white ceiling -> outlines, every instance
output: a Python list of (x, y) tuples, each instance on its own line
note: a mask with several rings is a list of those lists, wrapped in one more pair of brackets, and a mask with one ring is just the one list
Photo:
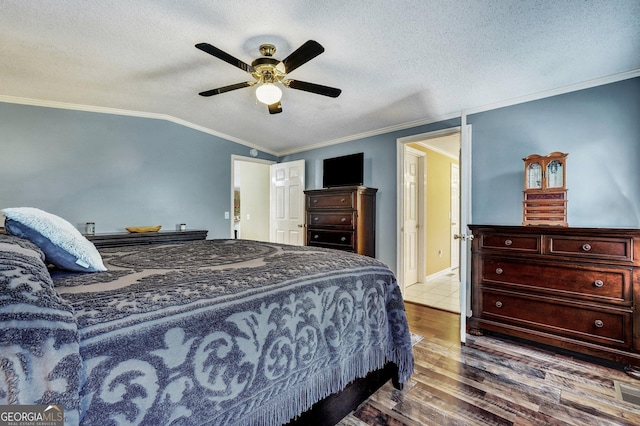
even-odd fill
[[(201, 0), (5, 0), (0, 2), (0, 100), (100, 110), (166, 118), (278, 155), (423, 123), (470, 109), (640, 69), (640, 0), (361, 0), (223, 1)], [(252, 87), (204, 98), (198, 92), (252, 79), (248, 74), (193, 47), (196, 43), (207, 42), (248, 63), (259, 56), (258, 45), (268, 42), (277, 46), (276, 58), (282, 59), (310, 38), (321, 43), (326, 52), (291, 73), (292, 78), (343, 89), (340, 97), (334, 99), (291, 89), (284, 89), (282, 114), (270, 115), (265, 106), (256, 102)]]
[(417, 143), (422, 146), (454, 159), (459, 159), (460, 155), (460, 148), (461, 144), (460, 137), (460, 133), (455, 133), (453, 134), (449, 134), (442, 136), (426, 139)]

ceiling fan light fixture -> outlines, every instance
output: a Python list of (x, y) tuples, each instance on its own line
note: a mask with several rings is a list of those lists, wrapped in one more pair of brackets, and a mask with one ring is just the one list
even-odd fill
[(282, 86), (289, 88), (334, 98), (340, 95), (341, 89), (286, 78), (288, 74), (324, 52), (324, 48), (317, 42), (313, 40), (308, 40), (281, 61), (273, 57), (275, 46), (270, 44), (264, 44), (260, 46), (260, 52), (263, 56), (252, 61), (250, 65), (219, 49), (207, 43), (198, 43), (194, 47), (246, 72), (252, 76), (255, 81), (247, 81), (200, 92), (199, 95), (207, 97), (247, 87), (256, 86), (256, 97), (259, 102), (267, 105), (270, 114), (277, 114), (282, 112), (282, 106), (280, 102), (282, 95)]
[(280, 88), (271, 83), (264, 83), (259, 86), (256, 90), (256, 96), (259, 101), (267, 105), (271, 105), (280, 101), (282, 96), (282, 92)]

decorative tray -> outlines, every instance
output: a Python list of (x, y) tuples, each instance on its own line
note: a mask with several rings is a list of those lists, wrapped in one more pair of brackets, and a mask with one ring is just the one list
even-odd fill
[(131, 233), (139, 233), (156, 232), (160, 230), (162, 226), (147, 226), (143, 227), (126, 227), (126, 230)]

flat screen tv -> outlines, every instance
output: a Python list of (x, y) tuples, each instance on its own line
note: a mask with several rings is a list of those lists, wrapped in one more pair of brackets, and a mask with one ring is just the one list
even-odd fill
[(323, 159), (323, 187), (326, 188), (344, 186), (354, 186), (363, 185), (364, 161), (364, 153), (358, 153), (345, 156)]

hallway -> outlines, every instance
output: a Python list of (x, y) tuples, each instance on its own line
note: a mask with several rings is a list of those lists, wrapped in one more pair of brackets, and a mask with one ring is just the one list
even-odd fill
[(454, 313), (460, 313), (460, 282), (457, 268), (455, 271), (449, 274), (435, 278), (425, 283), (416, 283), (405, 288), (404, 298), (406, 301), (421, 304), (430, 307)]

